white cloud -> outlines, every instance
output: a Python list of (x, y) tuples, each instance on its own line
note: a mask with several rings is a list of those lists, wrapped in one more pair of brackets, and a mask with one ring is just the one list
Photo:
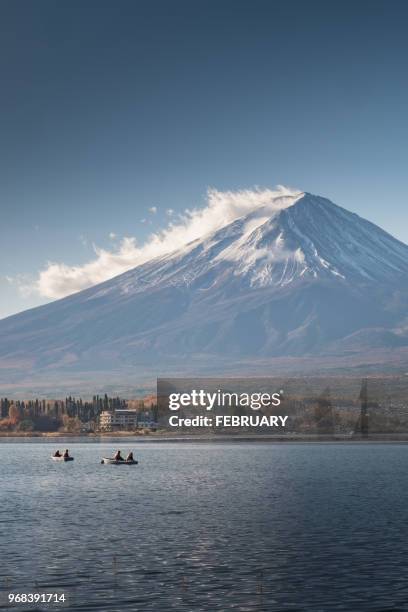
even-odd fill
[(115, 232), (111, 232), (109, 233), (109, 237), (111, 240), (115, 240), (117, 238), (117, 234)]
[(40, 272), (34, 286), (36, 291), (41, 295), (48, 298), (60, 298), (91, 286), (120, 274), (155, 257), (169, 253), (192, 241), (212, 232), (257, 208), (263, 207), (266, 214), (273, 212), (291, 205), (300, 197), (301, 192), (279, 186), (276, 190), (260, 189), (221, 192), (214, 189), (208, 190), (206, 206), (185, 211), (185, 214), (179, 216), (175, 222), (170, 222), (164, 230), (150, 235), (144, 244), (139, 245), (134, 237), (126, 237), (121, 240), (117, 248), (110, 250), (102, 249), (94, 246), (95, 256), (92, 260), (82, 265), (70, 266), (63, 263), (49, 262), (46, 268)]
[(174, 215), (174, 210), (170, 208), (166, 210), (167, 217), (168, 216), (170, 217)]
[(153, 206), (149, 208), (148, 211), (152, 214), (156, 214), (158, 209), (157, 208), (156, 206)]

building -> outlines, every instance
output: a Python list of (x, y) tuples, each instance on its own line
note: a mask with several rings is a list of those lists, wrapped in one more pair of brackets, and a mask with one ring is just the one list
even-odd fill
[(123, 430), (133, 430), (137, 428), (138, 424), (138, 415), (136, 411), (124, 409), (118, 409), (114, 411), (104, 411), (100, 414), (99, 421), (100, 429), (104, 431)]
[(158, 423), (152, 420), (147, 420), (146, 418), (142, 417), (138, 422), (138, 426), (139, 428), (155, 430), (158, 428)]

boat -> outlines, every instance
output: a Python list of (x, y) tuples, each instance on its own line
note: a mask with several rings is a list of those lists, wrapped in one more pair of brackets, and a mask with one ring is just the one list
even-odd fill
[(68, 461), (72, 461), (75, 459), (71, 456), (67, 457), (61, 456), (51, 456), (52, 460), (57, 461), (67, 462)]
[(125, 460), (117, 460), (112, 458), (108, 458), (104, 457), (101, 461), (102, 464), (122, 465), (134, 465), (138, 464), (138, 461), (134, 460), (129, 461)]

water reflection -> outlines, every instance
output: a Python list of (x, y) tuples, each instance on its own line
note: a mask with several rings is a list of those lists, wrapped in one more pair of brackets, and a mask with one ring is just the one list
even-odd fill
[(112, 444), (70, 443), (76, 460), (69, 465), (50, 461), (50, 444), (40, 442), (33, 444), (0, 444), (1, 476), (0, 538), (3, 562), (0, 567), (2, 595), (9, 590), (65, 590), (69, 596), (69, 610), (121, 611), (125, 610), (248, 611), (321, 610), (408, 610), (408, 595), (405, 577), (408, 570), (408, 541), (406, 535), (408, 495), (405, 445), (369, 444), (223, 444), (210, 445), (141, 443), (136, 454), (141, 463), (133, 469), (99, 465), (100, 457), (112, 451)]

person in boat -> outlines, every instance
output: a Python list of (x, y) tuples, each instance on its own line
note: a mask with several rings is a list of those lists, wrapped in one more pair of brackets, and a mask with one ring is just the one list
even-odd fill
[(129, 462), (133, 462), (134, 460), (133, 456), (133, 452), (129, 452), (126, 458), (126, 461)]
[(56, 457), (60, 457), (62, 456), (59, 450), (56, 450), (56, 451), (53, 456)]
[(69, 450), (67, 449), (65, 449), (63, 456), (66, 459), (70, 457), (69, 454)]
[(121, 455), (121, 451), (119, 450), (115, 453), (114, 458), (114, 460), (117, 461), (124, 461), (123, 457)]

